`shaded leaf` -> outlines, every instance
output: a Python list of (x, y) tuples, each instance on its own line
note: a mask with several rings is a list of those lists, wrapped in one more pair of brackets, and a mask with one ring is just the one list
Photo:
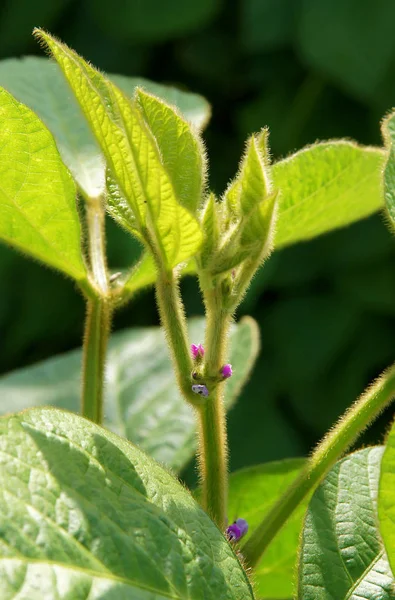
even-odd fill
[(32, 111), (18, 102), (6, 91), (0, 88), (0, 117), (2, 125), (0, 132), (0, 238), (11, 245), (78, 280), (85, 280), (86, 273), (81, 251), (81, 229), (76, 206), (76, 189), (71, 177), (61, 160), (52, 135)]
[[(54, 136), (63, 160), (80, 187), (86, 195), (94, 197), (103, 192), (105, 180), (104, 158), (79, 106), (62, 74), (53, 62), (46, 58), (38, 57), (26, 57), (21, 59), (7, 59), (0, 62), (0, 84), (35, 112), (42, 119)], [(210, 107), (204, 98), (196, 94), (184, 92), (173, 87), (157, 84), (141, 78), (131, 78), (112, 74), (109, 78), (117, 84), (129, 97), (133, 97), (136, 87), (140, 86), (178, 107), (186, 119), (198, 127), (203, 127), (208, 121), (210, 114)]]
[(374, 100), (392, 64), (395, 48), (392, 27), (395, 17), (395, 4), (387, 0), (379, 0), (374, 4), (367, 0), (319, 0), (302, 0), (297, 29), (299, 48), (303, 58), (315, 71), (322, 72), (345, 90), (364, 100)]
[(97, 20), (98, 25), (114, 36), (116, 40), (124, 39), (129, 43), (131, 39), (135, 42), (161, 42), (172, 39), (176, 36), (183, 36), (188, 32), (196, 29), (211, 21), (218, 11), (222, 3), (222, 0), (201, 0), (195, 3), (185, 2), (181, 0), (169, 0), (165, 3), (160, 0), (150, 0), (143, 2), (129, 2), (125, 0), (116, 0), (111, 4), (98, 4), (94, 0), (90, 0), (92, 17)]
[(373, 447), (364, 449), (346, 457), (335, 465), (315, 493), (310, 503), (306, 518), (303, 534), (300, 562), (299, 595), (300, 600), (364, 600), (393, 600), (395, 592), (395, 582), (381, 540), (377, 522), (377, 499), (381, 461), (384, 449), (380, 447)]
[(383, 207), (381, 176), (384, 154), (380, 148), (363, 147), (347, 141), (334, 141), (321, 143), (305, 148), (288, 158), (273, 165), (272, 172), (274, 187), (280, 190), (280, 194), (275, 249), (300, 241), (307, 240), (331, 230), (348, 225), (373, 213)]
[[(231, 473), (229, 480), (229, 501), (228, 512), (230, 521), (240, 517), (246, 519), (249, 525), (249, 531), (243, 541), (247, 539), (269, 511), (272, 505), (294, 480), (305, 463), (304, 459), (289, 459), (281, 461), (272, 462), (244, 469)], [(258, 597), (262, 599), (282, 599), (292, 597), (294, 592), (294, 583), (300, 534), (302, 529), (304, 515), (307, 505), (307, 500), (295, 512), (279, 534), (274, 539), (266, 551), (263, 558), (254, 569), (254, 579)]]
[(23, 598), (47, 600), (73, 598), (136, 600), (193, 599), (222, 597), (231, 600), (253, 598), (247, 576), (229, 545), (215, 526), (179, 482), (144, 453), (123, 439), (88, 421), (70, 413), (48, 408), (32, 410), (0, 420), (0, 593), (4, 600)]
[[(192, 409), (181, 397), (178, 391), (163, 331), (159, 327), (131, 329), (116, 333), (111, 337), (108, 355), (104, 413), (104, 424), (112, 430), (138, 444), (155, 458), (179, 471), (191, 459), (196, 447), (195, 417)], [(48, 404), (78, 412), (80, 400), (80, 383), (81, 351), (77, 350), (4, 376), (0, 380), (0, 410), (3, 414), (33, 406)], [(255, 323), (251, 318), (246, 318), (232, 328), (230, 339), (230, 360), (234, 369), (234, 374), (225, 385), (225, 400), (228, 408), (232, 406), (255, 361), (258, 348), (258, 331)], [(191, 341), (202, 342), (204, 337), (204, 319), (195, 319), (190, 322), (189, 332)]]

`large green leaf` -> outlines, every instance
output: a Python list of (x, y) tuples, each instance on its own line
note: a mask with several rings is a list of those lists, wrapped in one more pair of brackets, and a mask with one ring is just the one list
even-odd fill
[(380, 446), (364, 449), (346, 457), (335, 465), (313, 496), (307, 514), (303, 533), (300, 563), (299, 600), (392, 600), (395, 596), (395, 582), (381, 540), (377, 522), (377, 499), (381, 461), (384, 449)]
[[(129, 225), (132, 232), (137, 229), (148, 243), (165, 268), (169, 269), (195, 255), (202, 241), (202, 235), (198, 222), (178, 201), (173, 184), (162, 161), (157, 142), (145, 122), (137, 107), (122, 91), (68, 47), (42, 31), (36, 31), (36, 36), (46, 44), (59, 64), (79, 103), (105, 156), (110, 172), (120, 188), (120, 222), (125, 226), (124, 200), (128, 203), (133, 215)], [(111, 214), (117, 219), (116, 205), (112, 206)]]
[[(251, 467), (232, 473), (229, 479), (229, 503), (228, 512), (230, 521), (240, 517), (246, 519), (249, 525), (249, 532), (245, 539), (249, 536), (268, 512), (273, 504), (298, 475), (305, 461), (301, 459), (289, 459)], [(278, 599), (291, 598), (293, 594), (298, 545), (307, 503), (307, 500), (295, 512), (279, 534), (275, 538), (254, 570), (254, 577), (257, 595), (263, 599)]]
[[(153, 327), (126, 330), (112, 335), (108, 356), (104, 414), (106, 426), (141, 446), (155, 458), (179, 471), (191, 458), (196, 447), (196, 435), (194, 414), (192, 409), (181, 397), (178, 391), (163, 331)], [(15, 372), (0, 378), (0, 412), (3, 414), (33, 406), (50, 404), (78, 412), (80, 400), (80, 383), (81, 351), (77, 350)], [(230, 337), (230, 360), (234, 369), (234, 375), (227, 381), (225, 389), (225, 399), (228, 409), (232, 406), (253, 365), (258, 349), (258, 329), (252, 318), (245, 318), (237, 325), (233, 326)], [(204, 340), (204, 319), (192, 319), (189, 325), (190, 340), (198, 343)]]
[(143, 452), (125, 440), (76, 415), (50, 408), (32, 410), (0, 419), (0, 595), (3, 600), (72, 600), (113, 600), (217, 599), (236, 600), (253, 599), (253, 594), (247, 577), (236, 556), (222, 534), (179, 482)]
[(363, 147), (347, 141), (332, 141), (318, 144), (305, 148), (288, 158), (273, 165), (272, 172), (274, 187), (280, 189), (279, 209), (275, 242), (275, 249), (297, 242), (309, 239), (336, 228), (346, 226), (375, 212), (383, 206), (381, 172), (384, 160), (384, 153), (380, 148)]
[(52, 135), (34, 113), (28, 108), (16, 100), (6, 91), (0, 88), (0, 239), (53, 267), (57, 268), (77, 280), (85, 280), (86, 273), (81, 251), (81, 230), (76, 205), (76, 189), (71, 177), (61, 160)]
[(393, 227), (395, 227), (395, 150), (394, 146), (395, 138), (395, 112), (392, 112), (384, 121), (382, 125), (382, 131), (388, 152), (388, 156), (384, 171), (384, 195), (387, 211)]
[(384, 454), (381, 466), (381, 473), (379, 495), (379, 511), (380, 528), (383, 540), (388, 554), (388, 558), (393, 571), (395, 574), (395, 425), (393, 425), (387, 440)]
[[(101, 152), (77, 102), (73, 96), (60, 70), (49, 59), (40, 57), (26, 57), (22, 59), (7, 59), (0, 62), (0, 84), (10, 92), (20, 101), (27, 105), (43, 120), (54, 136), (63, 160), (73, 175), (78, 184), (85, 194), (94, 197), (101, 193), (104, 187), (104, 160)], [(208, 121), (210, 114), (210, 106), (204, 98), (196, 94), (181, 91), (173, 87), (157, 84), (144, 79), (133, 78), (117, 75), (110, 75), (110, 79), (126, 93), (129, 97), (133, 97), (136, 87), (139, 86), (177, 106), (184, 116), (197, 127), (203, 127)]]

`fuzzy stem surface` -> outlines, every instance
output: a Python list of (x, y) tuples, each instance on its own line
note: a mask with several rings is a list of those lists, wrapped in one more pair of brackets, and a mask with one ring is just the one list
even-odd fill
[[(206, 403), (198, 408), (199, 420), (199, 461), (200, 477), (202, 484), (202, 504), (206, 511), (222, 530), (227, 526), (227, 485), (228, 481), (226, 420), (223, 393), (223, 384), (219, 383), (212, 389)], [(214, 288), (204, 292), (204, 297), (206, 309), (205, 374), (209, 380), (218, 376), (225, 361), (228, 332), (231, 320), (228, 312), (224, 310), (222, 294), (220, 288)]]
[(96, 423), (101, 424), (103, 419), (104, 386), (106, 353), (111, 324), (112, 311), (105, 248), (105, 233), (104, 229), (105, 217), (105, 211), (102, 198), (86, 198), (86, 216), (88, 243), (88, 251), (91, 274), (91, 289), (87, 297), (87, 314), (86, 318), (83, 348), (82, 383), (82, 404), (81, 411), (82, 415)]
[(192, 391), (192, 387), (191, 377), (193, 366), (187, 333), (186, 321), (177, 279), (173, 271), (167, 271), (159, 267), (156, 285), (156, 290), (157, 302), (162, 323), (171, 353), (178, 384), (182, 394), (187, 401), (193, 404), (197, 404), (199, 398)]
[(379, 377), (346, 412), (340, 420), (318, 445), (300, 474), (273, 506), (241, 550), (248, 566), (253, 567), (258, 563), (270, 543), (294, 511), (308, 494), (312, 492), (336, 462), (357, 438), (364, 429), (379, 415), (395, 396), (395, 366), (392, 366)]

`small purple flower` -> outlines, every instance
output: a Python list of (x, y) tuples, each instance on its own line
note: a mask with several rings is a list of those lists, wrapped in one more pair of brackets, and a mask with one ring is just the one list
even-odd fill
[(232, 365), (230, 364), (226, 364), (222, 367), (221, 372), (221, 374), (224, 379), (226, 379), (232, 376)]
[(195, 360), (204, 356), (204, 348), (201, 343), (197, 345), (193, 344), (191, 346), (191, 350), (192, 356)]
[(193, 392), (202, 396), (207, 397), (209, 396), (209, 393), (207, 387), (203, 384), (196, 384), (192, 385), (192, 390)]
[(239, 517), (234, 523), (227, 527), (226, 532), (228, 539), (232, 542), (236, 542), (240, 540), (247, 532), (249, 527), (247, 521)]

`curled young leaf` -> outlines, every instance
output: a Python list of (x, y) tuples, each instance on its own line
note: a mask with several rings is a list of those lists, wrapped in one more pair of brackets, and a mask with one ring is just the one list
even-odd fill
[[(68, 81), (102, 150), (112, 175), (120, 189), (121, 195), (117, 197), (123, 199), (129, 204), (134, 220), (129, 227), (137, 229), (157, 260), (164, 264), (164, 268), (171, 268), (186, 260), (197, 252), (202, 240), (202, 235), (197, 221), (185, 208), (178, 203), (172, 182), (162, 162), (158, 146), (141, 113), (122, 91), (68, 47), (46, 33), (36, 30), (36, 35), (48, 46)], [(120, 219), (124, 225), (126, 212), (123, 205), (120, 209)], [(114, 201), (112, 213), (116, 212), (116, 205)]]

